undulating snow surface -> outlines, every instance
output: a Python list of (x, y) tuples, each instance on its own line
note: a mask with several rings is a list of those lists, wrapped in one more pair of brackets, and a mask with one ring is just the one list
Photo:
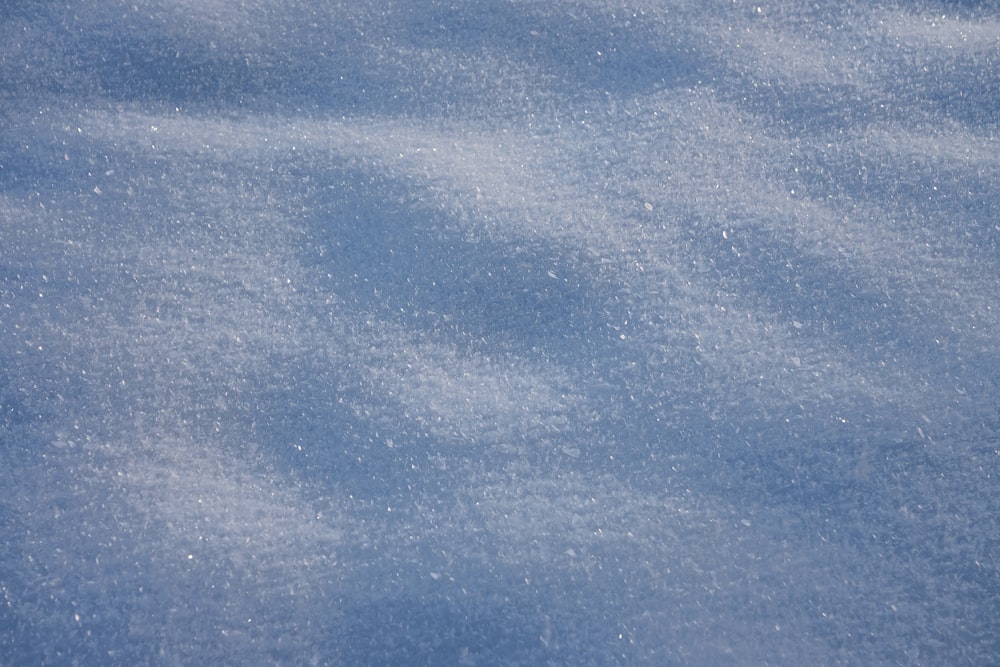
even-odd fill
[(993, 2), (441, 1), (172, 0), (22, 2), (0, 9), (0, 665), (615, 665), (986, 665), (1000, 659), (1000, 15)]

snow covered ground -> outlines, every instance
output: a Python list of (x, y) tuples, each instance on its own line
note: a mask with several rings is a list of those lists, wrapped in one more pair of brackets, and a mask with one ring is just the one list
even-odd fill
[(308, 2), (304, 0), (78, 0), (57, 4), (21, 0), (0, 9), (0, 665), (274, 664), (411, 665), (987, 665), (1000, 655), (1000, 11), (991, 2), (842, 2), (649, 0)]

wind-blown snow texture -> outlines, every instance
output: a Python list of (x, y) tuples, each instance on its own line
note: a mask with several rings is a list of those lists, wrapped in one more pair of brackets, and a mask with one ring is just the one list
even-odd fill
[(0, 664), (687, 665), (986, 665), (1000, 657), (1000, 12), (990, 3), (606, 1), (356, 2), (82, 0), (66, 3), (6, 2), (0, 16)]

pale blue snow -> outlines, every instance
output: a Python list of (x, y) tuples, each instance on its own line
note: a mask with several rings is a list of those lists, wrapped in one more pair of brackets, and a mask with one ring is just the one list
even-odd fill
[(6, 3), (0, 24), (0, 665), (517, 665), (984, 665), (1000, 656), (1000, 11), (989, 3), (661, 1), (281, 2), (80, 1)]

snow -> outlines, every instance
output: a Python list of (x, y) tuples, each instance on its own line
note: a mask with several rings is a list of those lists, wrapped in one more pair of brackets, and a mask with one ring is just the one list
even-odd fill
[(330, 3), (77, 0), (68, 4), (18, 3), (0, 13), (0, 664), (432, 664), (723, 665), (990, 664), (999, 653), (1000, 470), (1000, 14), (987, 3), (845, 3), (637, 1)]

